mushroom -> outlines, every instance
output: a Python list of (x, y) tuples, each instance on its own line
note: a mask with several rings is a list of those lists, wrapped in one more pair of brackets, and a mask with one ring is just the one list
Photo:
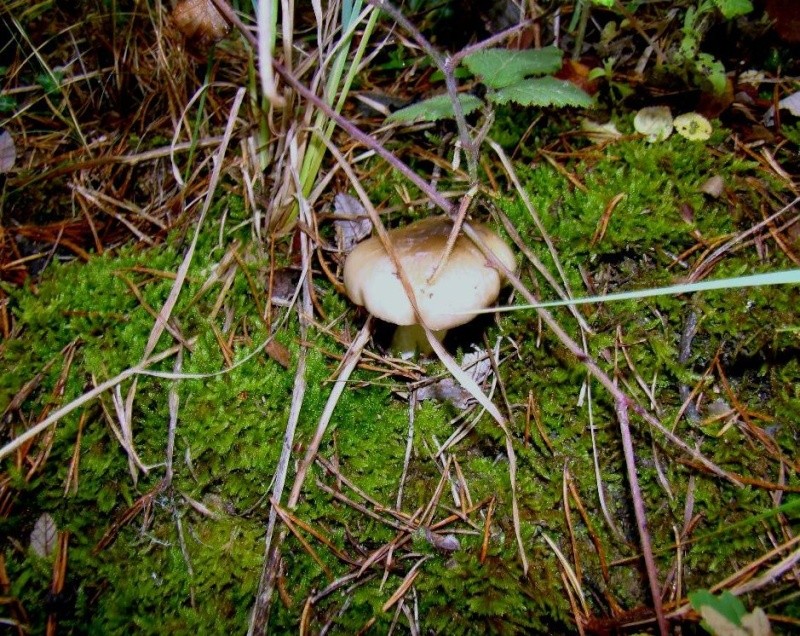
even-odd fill
[[(421, 318), (441, 341), (449, 329), (468, 322), (475, 317), (477, 311), (490, 305), (498, 297), (502, 282), (502, 274), (492, 267), (476, 245), (467, 237), (459, 235), (443, 268), (432, 278), (442, 260), (453, 223), (446, 217), (433, 217), (390, 231), (388, 235), (398, 260), (412, 287)], [(431, 351), (423, 330), (417, 323), (414, 311), (392, 262), (379, 237), (375, 236), (359, 244), (348, 256), (344, 268), (344, 287), (350, 299), (384, 321), (398, 325), (392, 344), (393, 351), (405, 356)], [(506, 268), (513, 270), (516, 264), (513, 252), (502, 239), (487, 227), (479, 224), (471, 224), (493, 254)]]

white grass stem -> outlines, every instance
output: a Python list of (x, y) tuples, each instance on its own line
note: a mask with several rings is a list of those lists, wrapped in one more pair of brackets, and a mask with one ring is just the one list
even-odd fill
[(54, 411), (47, 417), (4, 446), (0, 450), (0, 461), (9, 455), (67, 415), (81, 406), (89, 402), (128, 379), (141, 373), (148, 367), (174, 355), (183, 345), (176, 345), (128, 369), (98, 385), (93, 389), (85, 393), (66, 405)]
[(559, 307), (626, 300), (637, 300), (643, 298), (674, 295), (726, 289), (757, 287), (776, 285), (787, 285), (800, 284), (800, 269), (793, 269), (784, 271), (705, 281), (693, 283), (686, 283), (662, 287), (596, 296), (501, 307), (497, 307), (467, 312), (471, 314), (503, 312)]

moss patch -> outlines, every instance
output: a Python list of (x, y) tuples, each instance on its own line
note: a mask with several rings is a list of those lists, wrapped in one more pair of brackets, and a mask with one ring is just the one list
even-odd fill
[[(35, 631), (54, 613), (65, 630), (105, 633), (239, 633), (245, 631), (261, 573), (271, 483), (281, 449), (301, 346), (307, 346), (307, 387), (292, 458), (302, 458), (332, 386), (329, 381), (345, 348), (322, 330), (312, 329), (302, 344), (294, 312), (280, 324), (274, 336), (291, 361), (287, 369), (263, 352), (230, 370), (226, 355), (241, 361), (270, 335), (241, 265), (220, 305), (222, 283), (202, 287), (233, 242), (218, 247), (219, 228), (209, 221), (170, 326), (193, 346), (184, 352), (181, 372), (202, 378), (137, 377), (132, 412), (134, 448), (148, 471), (132, 481), (129, 462), (111, 426), (119, 423), (110, 393), (63, 418), (55, 428), (47, 459), (32, 471), (42, 441), (28, 449), (21, 462), (5, 459), (5, 516), (0, 524), (10, 596), (20, 600)], [(335, 633), (352, 634), (374, 620), (374, 631), (387, 632), (397, 609), (382, 606), (421, 559), (410, 604), (429, 633), (560, 633), (575, 629), (557, 558), (541, 535), (551, 538), (578, 573), (587, 605), (598, 620), (649, 603), (637, 564), (638, 543), (613, 407), (597, 383), (592, 384), (593, 423), (604, 497), (615, 531), (604, 521), (595, 476), (582, 366), (526, 312), (503, 315), (488, 336), (505, 335), (501, 373), (517, 456), (521, 530), (531, 569), (523, 574), (514, 537), (508, 465), (502, 433), (485, 415), (450, 452), (450, 478), (429, 518), (433, 524), (455, 515), (440, 533), (455, 532), (461, 548), (452, 554), (439, 551), (418, 531), (397, 548), (384, 576), (386, 560), (312, 604), (310, 619), (315, 631), (330, 623)], [(799, 485), (793, 462), (800, 415), (797, 289), (774, 287), (592, 306), (581, 310), (595, 333), (588, 340), (590, 353), (644, 405), (653, 405), (663, 422), (720, 466), (754, 481)], [(669, 284), (678, 274), (675, 256), (689, 268), (708, 252), (700, 249), (757, 223), (759, 191), (782, 192), (755, 168), (710, 147), (677, 139), (653, 146), (637, 140), (619, 142), (567, 166), (587, 187), (583, 193), (547, 163), (519, 167), (574, 289), (584, 289), (584, 279), (606, 292)], [(186, 247), (178, 236), (156, 250), (127, 249), (80, 264), (52, 265), (38, 285), (10, 291), (16, 331), (3, 347), (0, 404), (4, 409), (31, 378), (43, 373), (29, 397), (6, 417), (15, 434), (88, 389), (139, 362), (154, 321), (143, 304), (158, 310), (166, 299)], [(405, 382), (365, 367), (355, 372), (335, 411), (319, 454), (339, 467), (340, 477), (313, 465), (294, 516), (325, 536), (336, 551), (301, 530), (320, 562), (290, 533), (269, 622), (275, 633), (296, 629), (307, 599), (356, 569), (354, 563), (403, 535), (401, 516), (391, 514), (403, 469), (408, 420)], [(768, 490), (752, 483), (740, 488), (701, 472), (661, 436), (633, 421), (640, 478), (663, 583), (675, 565), (674, 534), (686, 530), (681, 576), (684, 591), (712, 585), (769, 550), (767, 537), (798, 525), (797, 495), (786, 492), (777, 510)], [(452, 430), (453, 406), (425, 401), (415, 414), (414, 450), (406, 476), (402, 515), (422, 514), (436, 492), (444, 463), (433, 455)], [(38, 557), (31, 548), (30, 532), (44, 511), (70, 536), (65, 591), (49, 596), (53, 557)], [(775, 245), (746, 245), (717, 264), (714, 276), (784, 269), (792, 265)], [(551, 262), (527, 212), (517, 200), (496, 200), (534, 252)], [(173, 483), (162, 488), (172, 389), (178, 397)], [(314, 279), (323, 308), (333, 317), (352, 310), (326, 283)], [(265, 289), (268, 266), (248, 247), (238, 248), (250, 278)], [(682, 385), (705, 393), (697, 418), (680, 417)], [(725, 178), (726, 194), (716, 201), (699, 192), (700, 184), (717, 173)], [(680, 339), (691, 313), (699, 320), (687, 359), (680, 358)], [(611, 199), (622, 193), (602, 237), (591, 243)], [(565, 513), (565, 474), (588, 515), (586, 523), (572, 494)], [(778, 611), (800, 618), (797, 601), (788, 596)], [(558, 320), (574, 335), (578, 326), (566, 310), (557, 311)], [(474, 508), (465, 515), (453, 499), (452, 488)], [(340, 475), (382, 506), (376, 508), (343, 482)], [(154, 367), (160, 373), (174, 370), (174, 356)], [(119, 387), (123, 403), (133, 384), (128, 379)], [(484, 528), (490, 506), (493, 510), (484, 551)], [(165, 333), (158, 351), (176, 342)], [(531, 288), (539, 284), (522, 269)], [(64, 352), (75, 353), (67, 369)], [(748, 604), (766, 602), (756, 593)]]

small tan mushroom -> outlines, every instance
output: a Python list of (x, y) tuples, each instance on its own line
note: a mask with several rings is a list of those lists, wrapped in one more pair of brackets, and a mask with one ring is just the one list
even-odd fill
[[(458, 237), (444, 268), (431, 280), (443, 256), (453, 223), (444, 216), (419, 221), (388, 233), (399, 261), (411, 284), (422, 320), (441, 340), (450, 328), (469, 322), (477, 314), (471, 313), (489, 306), (497, 299), (503, 280), (501, 273), (488, 264), (487, 259), (470, 239), (462, 235)], [(395, 352), (411, 356), (416, 352), (429, 353), (430, 349), (423, 330), (417, 323), (412, 306), (386, 250), (378, 237), (374, 236), (358, 245), (348, 256), (344, 268), (344, 285), (350, 299), (384, 321), (398, 325), (392, 347)], [(483, 225), (471, 224), (498, 260), (512, 271), (516, 264), (513, 252), (499, 236)]]

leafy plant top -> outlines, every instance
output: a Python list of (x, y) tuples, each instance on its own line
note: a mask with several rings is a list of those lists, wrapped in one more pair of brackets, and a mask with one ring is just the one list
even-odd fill
[[(535, 50), (518, 50), (495, 48), (478, 51), (465, 57), (463, 65), (488, 88), (486, 99), (490, 104), (504, 105), (512, 102), (521, 106), (589, 107), (593, 105), (593, 100), (589, 95), (572, 83), (552, 76), (562, 65), (563, 52), (553, 46)], [(453, 102), (447, 94), (440, 94), (397, 111), (388, 117), (388, 121), (401, 122), (434, 121), (455, 117)], [(473, 95), (459, 95), (459, 105), (464, 114), (470, 114), (480, 107), (482, 101)], [(546, 77), (530, 77), (542, 74)]]

